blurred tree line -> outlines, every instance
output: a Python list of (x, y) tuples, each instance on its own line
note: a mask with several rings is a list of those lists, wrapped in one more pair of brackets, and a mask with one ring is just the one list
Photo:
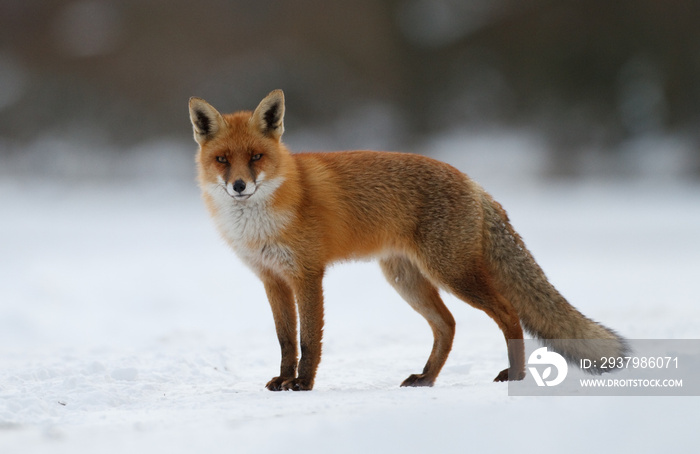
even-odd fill
[(39, 133), (73, 137), (80, 134), (98, 136), (118, 146), (129, 146), (156, 136), (189, 137), (186, 103), (190, 95), (203, 97), (225, 112), (252, 107), (273, 88), (284, 88), (288, 99), (287, 130), (333, 131), (339, 148), (372, 146), (362, 137), (380, 137), (384, 148), (411, 148), (425, 138), (451, 130), (499, 127), (534, 128), (548, 138), (557, 171), (576, 172), (576, 156), (593, 148), (615, 154), (622, 144), (638, 138), (673, 135), (681, 138), (698, 165), (700, 101), (700, 2), (687, 0), (343, 0), (327, 2), (308, 0), (199, 0), (0, 0), (0, 137), (15, 144), (31, 141)]

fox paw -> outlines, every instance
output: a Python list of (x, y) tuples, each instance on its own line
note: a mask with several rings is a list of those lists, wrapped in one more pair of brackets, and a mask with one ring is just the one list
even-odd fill
[(411, 374), (407, 379), (402, 382), (401, 387), (432, 387), (436, 379), (427, 377), (426, 374)]
[(274, 377), (267, 383), (265, 387), (269, 390), (272, 391), (279, 391), (283, 390), (282, 386), (284, 382), (288, 381), (291, 379), (287, 377)]
[(313, 381), (297, 378), (275, 377), (267, 383), (266, 388), (272, 391), (285, 391), (289, 390), (296, 391), (302, 391), (311, 390), (313, 387)]
[(517, 381), (523, 380), (526, 374), (524, 370), (515, 370), (508, 368), (500, 372), (494, 380), (494, 382)]

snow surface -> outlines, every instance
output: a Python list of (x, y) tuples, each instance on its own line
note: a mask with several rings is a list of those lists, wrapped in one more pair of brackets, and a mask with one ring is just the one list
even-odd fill
[[(457, 321), (457, 335), (451, 356), (433, 389), (404, 389), (397, 386), (410, 374), (421, 370), (432, 345), (429, 326), (385, 283), (375, 262), (341, 264), (331, 268), (325, 280), (326, 320), (323, 358), (312, 393), (271, 393), (263, 386), (279, 369), (279, 348), (262, 286), (219, 239), (203, 207), (195, 183), (125, 181), (72, 183), (42, 179), (4, 178), (0, 188), (0, 453), (194, 453), (301, 452), (380, 453), (547, 452), (613, 452), (697, 452), (698, 397), (508, 397), (506, 385), (490, 382), (507, 363), (505, 344), (497, 327), (486, 315), (449, 296), (445, 298)], [(540, 184), (484, 184), (507, 209), (513, 223), (555, 285), (583, 312), (630, 338), (700, 338), (699, 272), (700, 266), (700, 186), (639, 181), (631, 183)]]

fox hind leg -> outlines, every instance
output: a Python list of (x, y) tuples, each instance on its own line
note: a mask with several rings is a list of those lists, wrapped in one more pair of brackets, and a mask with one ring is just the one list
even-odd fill
[[(505, 381), (522, 380), (525, 376), (525, 358), (523, 332), (518, 313), (512, 303), (503, 296), (495, 289), (486, 275), (477, 273), (469, 276), (469, 279), (462, 279), (454, 285), (449, 286), (450, 290), (458, 297), (472, 306), (482, 310), (494, 320), (502, 331), (507, 344), (509, 363), (509, 368), (502, 370), (493, 381), (500, 382)], [(463, 283), (468, 281), (468, 285)]]
[(452, 346), (455, 332), (455, 320), (441, 299), (438, 290), (409, 259), (402, 257), (391, 257), (380, 261), (380, 265), (388, 281), (411, 306), (427, 320), (433, 332), (434, 340), (432, 351), (422, 373), (409, 376), (400, 386), (432, 386), (446, 361)]

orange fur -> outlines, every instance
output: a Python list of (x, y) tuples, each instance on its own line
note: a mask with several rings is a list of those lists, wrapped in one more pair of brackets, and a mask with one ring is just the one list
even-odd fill
[[(267, 389), (311, 390), (320, 359), (323, 322), (322, 280), (326, 266), (336, 261), (367, 257), (378, 257), (385, 276), (407, 302), (427, 320), (434, 334), (433, 349), (422, 373), (409, 376), (403, 386), (432, 386), (449, 354), (456, 324), (439, 296), (439, 289), (447, 290), (492, 317), (503, 332), (508, 343), (509, 367), (497, 374), (496, 381), (523, 379), (525, 373), (522, 322), (529, 331), (544, 338), (600, 338), (617, 340), (620, 353), (625, 345), (613, 332), (585, 318), (556, 292), (512, 228), (504, 211), (480, 186), (451, 166), (423, 156), (399, 153), (360, 151), (291, 154), (280, 140), (283, 131), (284, 97), (278, 89), (269, 94), (254, 111), (222, 115), (200, 98), (190, 99), (190, 114), (199, 148), (197, 159), (199, 180), (206, 205), (223, 237), (263, 282), (272, 309), (282, 353), (280, 374), (268, 382)], [(593, 353), (563, 350), (571, 360)], [(297, 309), (301, 330), (297, 334)]]

